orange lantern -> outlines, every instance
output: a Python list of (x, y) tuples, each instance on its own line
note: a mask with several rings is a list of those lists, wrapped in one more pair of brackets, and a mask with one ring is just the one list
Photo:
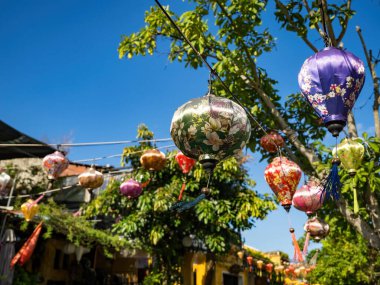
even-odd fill
[(281, 135), (277, 132), (272, 130), (273, 131), (271, 131), (263, 136), (260, 140), (260, 145), (267, 151), (271, 153), (277, 152), (279, 148), (281, 148), (284, 144), (284, 140)]
[(140, 158), (140, 162), (145, 169), (151, 171), (159, 171), (164, 168), (164, 167), (166, 163), (166, 158), (164, 153), (156, 149), (150, 149), (152, 150), (148, 150), (144, 151), (144, 152)]
[(247, 256), (247, 262), (249, 266), (249, 271), (252, 272), (253, 268), (253, 257), (251, 256)]
[(83, 188), (94, 189), (101, 187), (103, 185), (104, 179), (103, 174), (100, 172), (95, 170), (95, 169), (92, 165), (91, 168), (78, 176), (78, 181), (79, 183)]
[(24, 217), (26, 221), (29, 221), (38, 213), (39, 207), (36, 201), (29, 199), (29, 200), (21, 205), (21, 210), (24, 215)]
[(269, 263), (265, 265), (265, 268), (269, 275), (270, 280), (272, 275), (273, 269), (273, 264), (271, 263)]

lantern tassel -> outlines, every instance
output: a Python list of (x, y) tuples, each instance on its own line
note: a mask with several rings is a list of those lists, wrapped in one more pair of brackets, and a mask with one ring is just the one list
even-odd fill
[(328, 199), (331, 197), (335, 200), (339, 200), (339, 192), (338, 192), (342, 185), (340, 181), (340, 179), (338, 171), (338, 167), (340, 163), (339, 159), (334, 159), (332, 162), (332, 167), (330, 172), (327, 178), (322, 191), (321, 199), (321, 203), (323, 203), (324, 198)]
[(294, 259), (300, 262), (303, 262), (303, 259), (301, 251), (295, 235), (294, 230), (293, 228), (290, 228), (290, 231), (293, 244), (295, 252), (295, 254)]
[(183, 194), (186, 188), (186, 184), (187, 183), (183, 182), (180, 192), (178, 199), (178, 201), (181, 201), (183, 196)]
[(319, 252), (319, 250), (316, 250), (316, 252), (310, 260), (309, 263), (309, 265), (314, 265), (314, 266), (316, 265)]
[(353, 192), (354, 206), (354, 214), (357, 214), (359, 212), (359, 208), (357, 196), (357, 192), (356, 185), (354, 179), (352, 179), (351, 186)]
[(308, 248), (310, 239), (310, 233), (308, 230), (307, 232), (304, 245), (303, 251), (303, 255), (306, 256), (308, 252)]
[(202, 193), (202, 194), (198, 196), (198, 197), (193, 200), (189, 202), (179, 202), (182, 204), (178, 207), (177, 211), (178, 213), (182, 213), (182, 212), (191, 208), (195, 206), (204, 199), (206, 198), (206, 194)]

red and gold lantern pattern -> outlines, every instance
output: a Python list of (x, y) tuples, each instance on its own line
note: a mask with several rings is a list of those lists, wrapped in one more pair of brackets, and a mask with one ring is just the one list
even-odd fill
[(104, 181), (104, 179), (103, 175), (101, 172), (97, 171), (92, 167), (90, 169), (84, 172), (78, 176), (78, 181), (81, 186), (85, 188), (91, 189), (95, 189), (101, 187)]
[(292, 203), (292, 199), (297, 187), (301, 177), (302, 173), (300, 168), (297, 164), (290, 160), (284, 157), (277, 157), (266, 167), (264, 175), (266, 181), (269, 185), (272, 190), (275, 194), (283, 207), (284, 207), (288, 212), (290, 208)]
[(140, 158), (140, 162), (145, 169), (151, 171), (159, 171), (164, 168), (164, 167), (166, 163), (166, 158), (164, 153), (156, 149), (152, 149), (150, 150), (146, 150)]
[(279, 148), (283, 147), (284, 143), (284, 139), (282, 137), (278, 132), (274, 131), (270, 131), (269, 133), (264, 135), (260, 140), (260, 145), (267, 151), (271, 153), (277, 152)]
[(143, 189), (141, 184), (133, 179), (129, 179), (129, 180), (125, 182), (120, 185), (120, 192), (125, 196), (129, 198), (136, 198), (141, 195)]
[(271, 279), (273, 270), (273, 264), (271, 263), (269, 263), (265, 265), (265, 269), (269, 275), (270, 280)]
[(49, 179), (57, 179), (62, 172), (69, 166), (69, 162), (67, 158), (60, 152), (56, 151), (52, 154), (50, 154), (44, 157), (42, 163), (43, 168), (44, 168), (47, 173)]

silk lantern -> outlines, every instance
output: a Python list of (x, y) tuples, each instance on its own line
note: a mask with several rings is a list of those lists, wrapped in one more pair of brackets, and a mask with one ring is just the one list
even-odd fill
[(281, 135), (277, 132), (272, 130), (273, 131), (271, 131), (263, 136), (260, 140), (260, 145), (267, 151), (271, 153), (277, 152), (279, 148), (283, 147), (284, 143), (284, 140)]
[(125, 182), (120, 185), (120, 190), (121, 194), (129, 198), (136, 198), (141, 195), (143, 189), (141, 184), (133, 179), (129, 179), (129, 180)]
[(304, 230), (308, 232), (309, 232), (311, 237), (318, 241), (324, 238), (328, 235), (329, 231), (329, 226), (326, 222), (321, 219), (317, 217), (313, 217), (308, 219), (304, 226)]
[(278, 265), (280, 266), (276, 266), (274, 269), (276, 274), (276, 281), (280, 281), (281, 279), (281, 275), (282, 275), (284, 271), (284, 266), (282, 265)]
[(55, 151), (54, 153), (48, 155), (43, 158), (42, 165), (44, 169), (47, 173), (49, 179), (57, 179), (62, 172), (69, 166), (69, 162), (65, 156), (60, 152), (59, 151)]
[(21, 205), (21, 210), (24, 216), (25, 220), (29, 222), (38, 212), (39, 208), (37, 201), (35, 201), (31, 199), (29, 199), (29, 200)]
[(83, 188), (94, 189), (98, 188), (102, 186), (104, 181), (104, 178), (102, 173), (98, 171), (96, 171), (94, 167), (91, 167), (91, 168), (79, 175), (78, 178), (79, 186), (80, 184)]
[[(194, 166), (196, 162), (197, 161), (193, 159), (186, 156), (181, 152), (178, 152), (175, 157), (175, 159), (179, 166), (183, 174), (188, 174)], [(183, 193), (186, 187), (186, 177), (188, 176), (184, 176), (183, 182), (178, 199), (179, 201), (182, 199)]]
[(165, 167), (166, 161), (166, 157), (164, 153), (156, 149), (145, 150), (144, 152), (140, 158), (140, 162), (143, 167), (147, 170), (152, 171), (159, 171)]
[(239, 105), (231, 100), (213, 95), (209, 93), (204, 97), (193, 99), (178, 108), (174, 114), (171, 125), (171, 135), (176, 146), (188, 157), (198, 160), (206, 171), (211, 172), (219, 161), (234, 155), (238, 155), (245, 146), (249, 139), (251, 130), (251, 126), (245, 110)]
[(365, 76), (364, 64), (358, 57), (347, 51), (333, 47), (327, 47), (307, 59), (304, 63), (298, 75), (298, 82), (302, 93), (318, 115), (323, 121), (325, 125), (335, 138), (340, 132), (346, 124), (348, 113), (352, 109), (357, 98), (364, 84)]
[(249, 266), (249, 272), (252, 272), (253, 270), (253, 257), (251, 256), (247, 256), (247, 262)]
[(261, 278), (262, 274), (263, 262), (262, 260), (257, 260), (256, 264), (258, 269), (259, 269), (258, 277), (259, 275)]
[(8, 195), (9, 186), (11, 183), (11, 178), (7, 173), (3, 172), (0, 175), (0, 196), (4, 196)]
[(271, 263), (269, 263), (265, 265), (265, 268), (267, 272), (269, 275), (269, 279), (271, 279), (273, 270), (273, 264)]
[(321, 208), (323, 201), (323, 187), (315, 181), (311, 180), (306, 184), (304, 185), (296, 191), (293, 197), (292, 202), (293, 206), (297, 209), (304, 212), (308, 215), (312, 214), (316, 211)]
[(292, 203), (292, 199), (297, 187), (301, 177), (302, 173), (301, 169), (297, 164), (290, 160), (284, 157), (277, 157), (266, 167), (264, 175), (266, 181), (269, 185), (286, 211), (289, 211)]
[(351, 182), (351, 188), (353, 192), (354, 200), (354, 213), (358, 213), (359, 207), (357, 196), (356, 183), (355, 179), (353, 178), (360, 167), (364, 157), (365, 149), (363, 145), (358, 141), (354, 139), (343, 139), (341, 143), (337, 145), (337, 147), (333, 149), (333, 155), (338, 157), (343, 167), (349, 174), (352, 177)]

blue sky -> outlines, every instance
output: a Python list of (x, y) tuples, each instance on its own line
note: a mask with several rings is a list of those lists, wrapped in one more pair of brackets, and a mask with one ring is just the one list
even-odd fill
[[(135, 138), (137, 125), (142, 122), (147, 124), (157, 138), (169, 138), (170, 121), (176, 108), (192, 98), (202, 96), (207, 90), (208, 73), (206, 69), (192, 70), (184, 68), (183, 64), (169, 62), (167, 58), (168, 45), (164, 43), (158, 47), (158, 52), (154, 56), (136, 57), (131, 60), (118, 60), (117, 48), (122, 35), (134, 32), (144, 25), (144, 13), (154, 1), (96, 1), (82, 0), (52, 1), (42, 0), (28, 1), (0, 0), (0, 119), (28, 135), (51, 143), (126, 140)], [(272, 0), (264, 16), (264, 24), (277, 39), (277, 46), (273, 52), (259, 59), (259, 65), (267, 70), (271, 77), (279, 81), (277, 86), (282, 96), (298, 91), (297, 74), (304, 60), (313, 53), (298, 37), (281, 29), (274, 19)], [(354, 1), (353, 6), (358, 12), (350, 23), (344, 43), (345, 47), (365, 60), (355, 29), (356, 24), (361, 26), (368, 46), (376, 54), (380, 47), (380, 40), (378, 36), (380, 2), (373, 0)], [(258, 222), (256, 228), (244, 234), (247, 243), (263, 251), (282, 250), (291, 254), (292, 250), (286, 214), (281, 208), (269, 215), (266, 221)], [(357, 108), (365, 104), (371, 93), (371, 81), (367, 74), (367, 82), (356, 105), (355, 114), (362, 130), (373, 130), (372, 115), (365, 111), (371, 109), (372, 100), (361, 110)], [(74, 160), (122, 153), (121, 146), (74, 148), (70, 150), (69, 159)], [(258, 163), (259, 158), (255, 154), (248, 167), (252, 176), (258, 183), (257, 190), (262, 193), (271, 193), (262, 176), (267, 163)], [(302, 213), (292, 209), (291, 215), (297, 236), (302, 235), (302, 227), (307, 217)], [(189, 3), (171, 0), (162, 2), (179, 12), (190, 8)], [(101, 161), (100, 163), (118, 165), (119, 159)], [(322, 41), (316, 37), (312, 40), (316, 46), (323, 48)], [(332, 1), (339, 4), (343, 1)]]

